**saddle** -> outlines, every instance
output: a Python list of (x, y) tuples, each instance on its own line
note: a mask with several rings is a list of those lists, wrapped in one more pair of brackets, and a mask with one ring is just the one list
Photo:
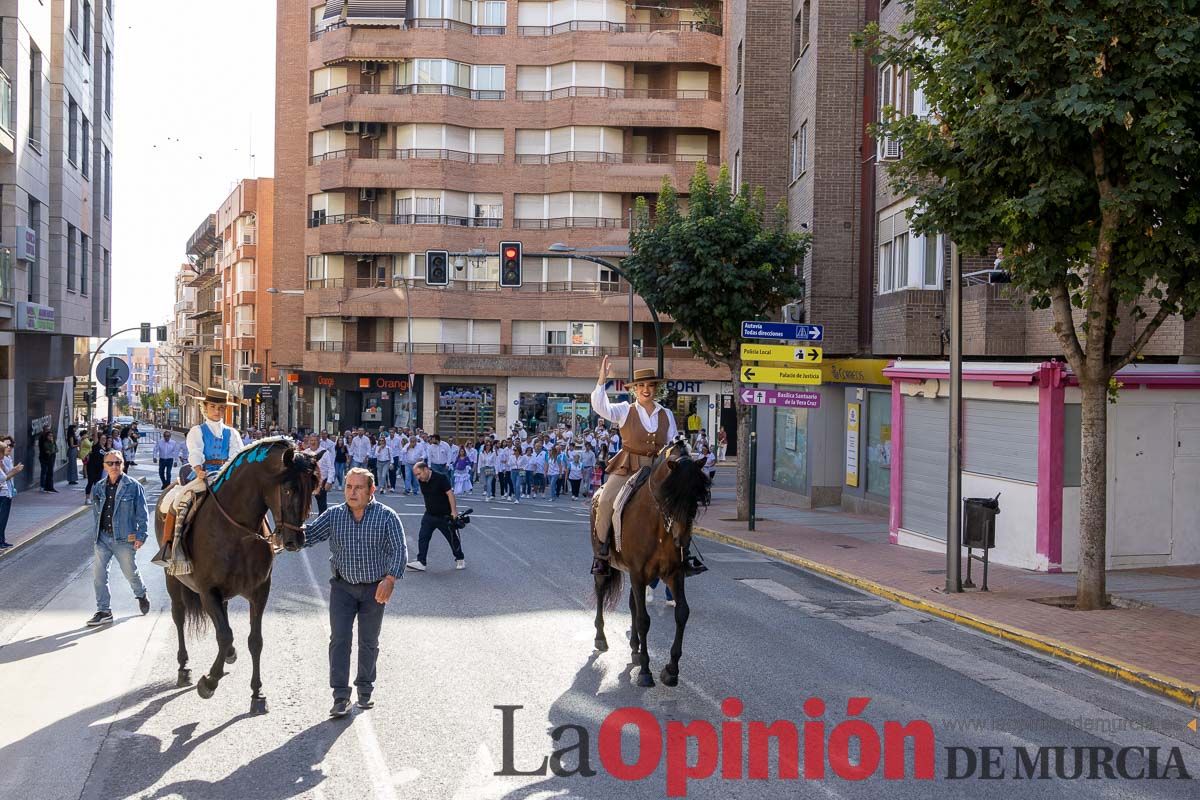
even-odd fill
[(632, 497), (647, 483), (653, 470), (653, 466), (646, 466), (639, 469), (625, 484), (618, 493), (613, 504), (612, 526), (613, 530), (613, 546), (619, 553), (621, 550), (622, 520), (624, 508)]

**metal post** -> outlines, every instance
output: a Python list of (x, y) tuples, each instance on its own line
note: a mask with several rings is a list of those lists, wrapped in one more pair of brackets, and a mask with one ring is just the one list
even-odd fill
[(757, 436), (757, 424), (758, 406), (753, 406), (751, 411), (748, 462), (749, 476), (748, 486), (749, 500), (749, 512), (748, 531), (754, 531), (756, 523), (756, 494), (757, 450), (758, 445)]
[(413, 329), (413, 320), (411, 304), (411, 286), (406, 279), (405, 284), (406, 310), (407, 314), (407, 340), (406, 344), (408, 367), (408, 427), (413, 428), (420, 427), (414, 424), (415, 409), (413, 384), (415, 380), (413, 368), (413, 343), (412, 339)]
[[(628, 333), (629, 355), (628, 360), (629, 364), (628, 368), (628, 372), (631, 382), (635, 369), (634, 336), (634, 293), (632, 283), (629, 284), (628, 308)], [(660, 374), (660, 378), (665, 377)]]
[(950, 305), (950, 397), (949, 424), (948, 495), (946, 550), (946, 575), (945, 588), (948, 593), (962, 593), (960, 554), (961, 550), (961, 460), (962, 322), (961, 255), (955, 246), (951, 254)]

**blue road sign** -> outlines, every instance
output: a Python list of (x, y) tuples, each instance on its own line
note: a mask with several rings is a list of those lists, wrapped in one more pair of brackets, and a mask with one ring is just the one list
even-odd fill
[(741, 337), (750, 339), (786, 341), (790, 340), (803, 341), (823, 341), (823, 325), (816, 325), (752, 321), (742, 321), (741, 326)]

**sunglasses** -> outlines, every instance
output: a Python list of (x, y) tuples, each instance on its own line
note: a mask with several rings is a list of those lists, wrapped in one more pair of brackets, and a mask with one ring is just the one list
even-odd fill
[(112, 461), (108, 461), (102, 462), (106, 465), (116, 465), (120, 466), (124, 462), (122, 462), (118, 460), (114, 460)]

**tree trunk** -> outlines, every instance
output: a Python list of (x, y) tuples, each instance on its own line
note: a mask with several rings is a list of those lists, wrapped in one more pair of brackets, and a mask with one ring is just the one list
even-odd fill
[(748, 521), (750, 517), (750, 427), (754, 406), (742, 402), (741, 393), (743, 386), (740, 381), (740, 360), (735, 360), (730, 365), (737, 424), (736, 516), (738, 521)]
[(1107, 482), (1107, 428), (1108, 380), (1079, 375), (1080, 387), (1082, 393), (1081, 460), (1081, 476), (1079, 530), (1080, 545), (1076, 605), (1078, 610), (1092, 610), (1104, 608), (1107, 602), (1105, 568), (1106, 562)]

